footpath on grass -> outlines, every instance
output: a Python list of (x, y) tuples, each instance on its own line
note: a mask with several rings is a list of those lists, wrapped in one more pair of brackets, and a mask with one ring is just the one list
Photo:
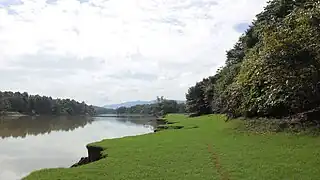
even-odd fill
[(182, 115), (169, 115), (165, 118), (169, 123), (161, 128), (155, 133), (137, 136), (116, 139), (104, 140), (90, 144), (89, 147), (95, 147), (101, 150), (101, 159), (91, 163), (71, 168), (43, 169), (32, 173), (23, 179), (28, 180), (70, 180), (75, 179), (110, 180), (161, 180), (221, 180), (238, 179), (249, 180), (264, 179), (268, 180), (273, 179), (318, 179), (320, 176), (319, 162), (320, 158), (320, 137), (315, 137), (285, 133), (254, 133), (236, 130), (243, 125), (240, 120), (235, 120), (225, 123), (225, 117), (221, 115), (211, 115), (194, 118), (189, 118)]

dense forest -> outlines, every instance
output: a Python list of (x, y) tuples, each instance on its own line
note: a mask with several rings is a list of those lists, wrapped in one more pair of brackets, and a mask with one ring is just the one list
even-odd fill
[(187, 111), (198, 115), (214, 113), (224, 113), (233, 117), (260, 117), (279, 118), (288, 117), (304, 112), (317, 110), (320, 106), (320, 6), (319, 0), (274, 0), (269, 2), (263, 11), (255, 17), (256, 19), (243, 35), (239, 39), (232, 49), (226, 52), (226, 61), (224, 66), (218, 69), (215, 75), (205, 78), (201, 81), (190, 87), (186, 95), (187, 100), (186, 105)]
[(34, 115), (38, 114), (47, 115), (95, 115), (95, 110), (93, 106), (90, 106), (83, 102), (81, 103), (74, 100), (66, 99), (54, 99), (51, 97), (35, 95), (30, 95), (26, 92), (22, 93), (18, 92), (0, 92), (0, 114), (4, 114), (7, 112), (18, 112), (24, 114)]
[(183, 103), (178, 103), (178, 102), (174, 100), (170, 100), (166, 99), (163, 97), (157, 97), (156, 102), (152, 104), (137, 105), (130, 107), (120, 107), (116, 109), (116, 113), (119, 114), (148, 114), (157, 116), (161, 116), (165, 115), (169, 113), (185, 113), (185, 104)]

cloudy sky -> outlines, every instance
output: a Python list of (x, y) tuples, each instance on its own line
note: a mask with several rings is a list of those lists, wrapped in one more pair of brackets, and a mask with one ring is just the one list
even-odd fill
[(231, 48), (255, 16), (266, 4), (267, 0), (0, 0), (0, 90), (25, 91), (34, 94), (48, 95), (53, 97), (72, 98), (92, 104), (101, 105), (133, 100), (152, 100), (159, 94), (171, 99), (184, 99), (188, 87), (205, 77), (213, 74), (225, 62), (225, 51)]

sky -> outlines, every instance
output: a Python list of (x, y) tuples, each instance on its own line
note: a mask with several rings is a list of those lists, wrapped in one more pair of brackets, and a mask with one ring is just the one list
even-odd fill
[(234, 44), (259, 12), (265, 7), (267, 0), (0, 0), (0, 91), (17, 91), (62, 98), (70, 98), (96, 105), (102, 105), (135, 100), (152, 100), (159, 96), (163, 96), (169, 99), (184, 100), (188, 88), (205, 77), (215, 74), (216, 70), (224, 64), (226, 51), (232, 48)]

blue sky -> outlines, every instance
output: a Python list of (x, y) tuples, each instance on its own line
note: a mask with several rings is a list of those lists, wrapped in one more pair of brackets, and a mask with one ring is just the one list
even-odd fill
[(250, 25), (251, 24), (246, 22), (244, 23), (239, 23), (234, 26), (234, 28), (237, 32), (241, 33), (245, 32), (249, 27)]
[(73, 98), (93, 104), (100, 105), (140, 99), (149, 100), (162, 95), (171, 99), (183, 99), (188, 88), (204, 77), (214, 74), (217, 68), (224, 64), (226, 50), (231, 48), (255, 17), (263, 8), (266, 4), (267, 0), (140, 0), (16, 0), (0, 0), (0, 90), (25, 91), (34, 94), (50, 95), (54, 97)]
[(20, 5), (24, 3), (20, 0), (0, 0), (0, 4), (1, 6), (5, 6)]

